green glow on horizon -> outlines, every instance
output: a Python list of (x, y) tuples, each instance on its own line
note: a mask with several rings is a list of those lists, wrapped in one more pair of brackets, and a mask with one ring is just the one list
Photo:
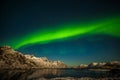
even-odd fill
[(17, 38), (16, 41), (12, 42), (10, 43), (12, 43), (12, 47), (16, 49), (21, 48), (19, 47), (25, 46), (31, 44), (44, 44), (55, 41), (60, 40), (68, 39), (70, 38), (74, 38), (74, 36), (81, 36), (86, 34), (90, 35), (88, 34), (105, 34), (114, 36), (119, 37), (120, 37), (120, 18), (111, 18), (113, 19), (108, 19), (100, 21), (99, 21), (92, 23), (80, 24), (82, 23), (76, 24), (71, 24), (73, 23), (66, 25), (59, 25), (58, 28), (53, 29), (49, 29), (37, 30), (36, 32), (32, 32), (29, 34), (22, 37), (22, 39), (18, 40)]

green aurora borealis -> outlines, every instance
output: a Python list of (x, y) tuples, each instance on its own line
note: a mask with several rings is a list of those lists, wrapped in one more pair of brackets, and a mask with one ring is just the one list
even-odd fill
[(38, 29), (34, 32), (30, 32), (29, 34), (22, 36), (22, 38), (17, 37), (19, 38), (11, 39), (15, 41), (12, 41), (6, 42), (6, 43), (11, 45), (13, 48), (17, 49), (24, 46), (35, 44), (44, 44), (52, 42), (62, 40), (60, 41), (68, 40), (73, 38), (78, 37), (85, 35), (103, 34), (117, 37), (120, 37), (120, 31), (119, 33), (120, 27), (120, 18), (118, 17), (113, 17), (115, 18), (100, 19), (99, 21), (99, 19), (95, 21), (89, 22), (89, 23), (87, 22), (83, 24), (84, 23), (72, 23), (61, 25), (57, 25), (57, 28), (51, 29), (50, 28), (46, 29)]
[(67, 0), (60, 1), (58, 0), (52, 0), (54, 1), (48, 0), (40, 0), (34, 1), (36, 0), (32, 0), (26, 1), (28, 0), (20, 1), (16, 0), (8, 1), (4, 0), (2, 1), (1, 1), (0, 30), (0, 46), (2, 46), (6, 45), (10, 46), (17, 51), (18, 51), (24, 54), (31, 54), (36, 56), (37, 57), (46, 57), (51, 60), (59, 60), (69, 65), (73, 65), (86, 64), (93, 62), (99, 62), (120, 61), (120, 9), (119, 0)]

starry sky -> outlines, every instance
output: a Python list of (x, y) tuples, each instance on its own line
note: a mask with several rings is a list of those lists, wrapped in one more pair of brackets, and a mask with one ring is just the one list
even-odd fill
[(64, 0), (59, 1), (53, 0), (47, 0), (43, 1), (33, 0), (28, 0), (30, 1), (24, 0), (25, 1), (20, 0), (16, 1), (17, 0), (12, 0), (10, 1), (2, 1), (0, 4), (1, 9), (0, 16), (0, 46), (7, 45), (9, 45), (15, 49), (24, 53), (25, 54), (31, 54), (40, 57), (40, 56), (49, 58), (51, 60), (60, 60), (69, 65), (78, 65), (82, 63), (89, 64), (87, 63), (94, 62), (100, 62), (107, 61), (120, 60), (120, 8), (118, 0)]

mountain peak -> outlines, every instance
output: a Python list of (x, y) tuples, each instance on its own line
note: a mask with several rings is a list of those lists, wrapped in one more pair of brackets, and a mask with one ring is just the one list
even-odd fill
[(1, 45), (0, 50), (2, 50), (12, 49), (11, 46), (5, 45), (3, 46), (2, 47)]
[(0, 54), (14, 54), (16, 51), (9, 46), (7, 45), (3, 45), (5, 46), (0, 47)]

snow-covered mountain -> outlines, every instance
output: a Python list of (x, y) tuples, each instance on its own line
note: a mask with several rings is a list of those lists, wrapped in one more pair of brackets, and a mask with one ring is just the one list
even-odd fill
[(86, 64), (82, 64), (77, 67), (77, 68), (81, 68), (84, 69), (82, 68), (93, 69), (120, 69), (120, 61), (112, 61), (110, 62), (93, 62), (87, 65)]
[(0, 48), (0, 68), (5, 69), (3, 68), (7, 69), (5, 68), (10, 69), (8, 68), (17, 69), (15, 68), (19, 69), (17, 68), (21, 69), (36, 68), (65, 68), (68, 66), (63, 63), (64, 62), (58, 61), (52, 61), (48, 59), (45, 57), (36, 57), (32, 55), (25, 55), (20, 52), (16, 51), (9, 46), (3, 46), (1, 47)]

